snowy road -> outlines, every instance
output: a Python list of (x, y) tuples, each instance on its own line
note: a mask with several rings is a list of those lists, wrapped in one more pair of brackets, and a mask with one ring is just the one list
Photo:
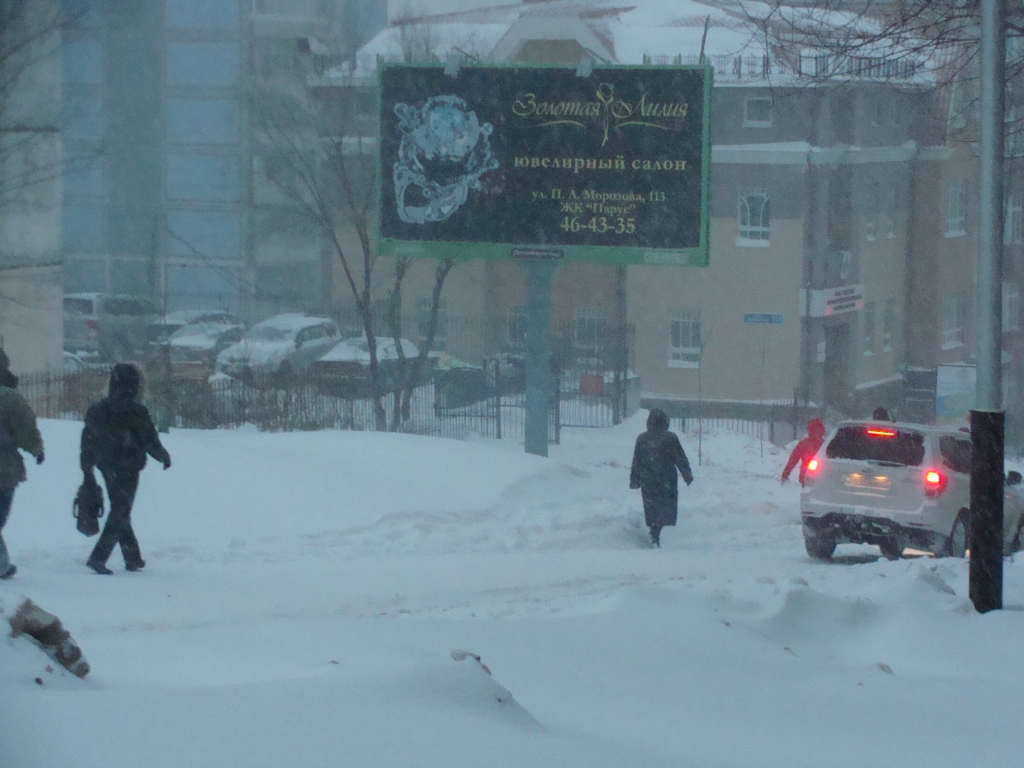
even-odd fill
[[(113, 577), (97, 577), (82, 566), (91, 544), (75, 532), (69, 509), (76, 483), (77, 424), (43, 422), (48, 459), (19, 490), (5, 535), (20, 570), (15, 580), (0, 584), (0, 603), (9, 611), (24, 594), (60, 616), (83, 646), (94, 672), (84, 681), (44, 671), (46, 662), (24, 639), (0, 641), (0, 767), (162, 766), (912, 766), (1015, 765), (1024, 750), (1024, 671), (1019, 660), (1024, 617), (1024, 560), (1006, 564), (1006, 611), (979, 617), (966, 601), (966, 563), (950, 560), (880, 561), (870, 547), (843, 547), (832, 565), (811, 561), (802, 550), (795, 488), (773, 480), (785, 457), (747, 437), (706, 436), (701, 467), (694, 442), (684, 439), (697, 481), (681, 491), (680, 525), (664, 532), (662, 550), (646, 549), (638, 493), (628, 491), (628, 461), (641, 418), (614, 430), (566, 430), (549, 460), (526, 456), (514, 445), (360, 433), (173, 432), (166, 442), (176, 461), (171, 471), (145, 470), (134, 517), (148, 569), (127, 575), (116, 552)], [(453, 661), (455, 648), (479, 653), (493, 678), (472, 661)]]

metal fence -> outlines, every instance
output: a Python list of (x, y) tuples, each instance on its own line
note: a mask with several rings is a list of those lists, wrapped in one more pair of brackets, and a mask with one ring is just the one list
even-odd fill
[[(327, 393), (316, 383), (294, 379), (286, 383), (279, 380), (239, 380), (224, 376), (208, 380), (174, 379), (161, 396), (148, 391), (145, 402), (158, 423), (181, 428), (230, 429), (250, 424), (262, 431), (292, 431), (325, 429), (376, 430), (377, 414), (374, 399), (341, 397)], [(391, 393), (382, 398), (386, 428), (409, 433), (461, 439), (477, 436), (522, 441), (525, 427), (525, 393), (498, 374), (497, 365), (438, 371), (412, 392), (404, 417), (393, 423), (398, 394)], [(40, 417), (81, 421), (90, 405), (105, 396), (110, 366), (95, 366), (74, 373), (50, 372), (22, 375), (18, 389)], [(582, 426), (609, 426), (615, 418), (612, 404), (606, 396), (581, 394), (567, 388), (550, 400), (549, 442), (559, 441), (563, 410)]]
[(784, 446), (801, 435), (790, 420), (771, 418), (767, 420), (752, 420), (736, 418), (679, 418), (670, 420), (672, 427), (682, 434), (696, 435), (702, 433), (723, 432), (750, 437), (779, 446)]

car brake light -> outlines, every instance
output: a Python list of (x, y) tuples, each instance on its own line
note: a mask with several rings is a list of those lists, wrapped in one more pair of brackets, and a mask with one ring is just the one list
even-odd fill
[(896, 433), (895, 431), (886, 429), (868, 428), (866, 431), (867, 435), (874, 437), (879, 437), (890, 438), (895, 437)]
[(806, 469), (808, 473), (814, 473), (818, 470), (819, 466), (819, 462), (817, 458), (812, 458), (808, 463)]
[(947, 477), (937, 470), (927, 470), (924, 476), (925, 490), (926, 497), (931, 498), (936, 498), (944, 491), (947, 483)]

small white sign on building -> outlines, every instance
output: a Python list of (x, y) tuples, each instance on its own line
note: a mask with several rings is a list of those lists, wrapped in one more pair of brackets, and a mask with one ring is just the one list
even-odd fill
[(864, 309), (864, 284), (857, 284), (835, 288), (819, 289), (811, 289), (809, 299), (807, 289), (800, 289), (800, 317), (807, 316), (809, 310), (810, 317), (828, 317), (849, 312), (858, 311)]

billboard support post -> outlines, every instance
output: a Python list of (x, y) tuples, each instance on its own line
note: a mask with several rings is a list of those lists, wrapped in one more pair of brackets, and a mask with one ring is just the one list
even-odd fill
[(975, 410), (971, 412), (972, 468), (970, 489), (971, 549), (969, 595), (977, 611), (982, 612), (1002, 608), (1003, 572), (1004, 413), (1002, 403), (1002, 325), (1001, 321), (1005, 82), (1005, 11), (1002, 0), (983, 0), (981, 4), (981, 93), (979, 223), (977, 287), (977, 393)]
[(557, 264), (544, 260), (528, 260), (523, 263), (527, 278), (527, 335), (525, 439), (525, 452), (544, 457), (548, 454), (548, 403), (552, 383), (550, 331), (551, 297), (551, 282)]

